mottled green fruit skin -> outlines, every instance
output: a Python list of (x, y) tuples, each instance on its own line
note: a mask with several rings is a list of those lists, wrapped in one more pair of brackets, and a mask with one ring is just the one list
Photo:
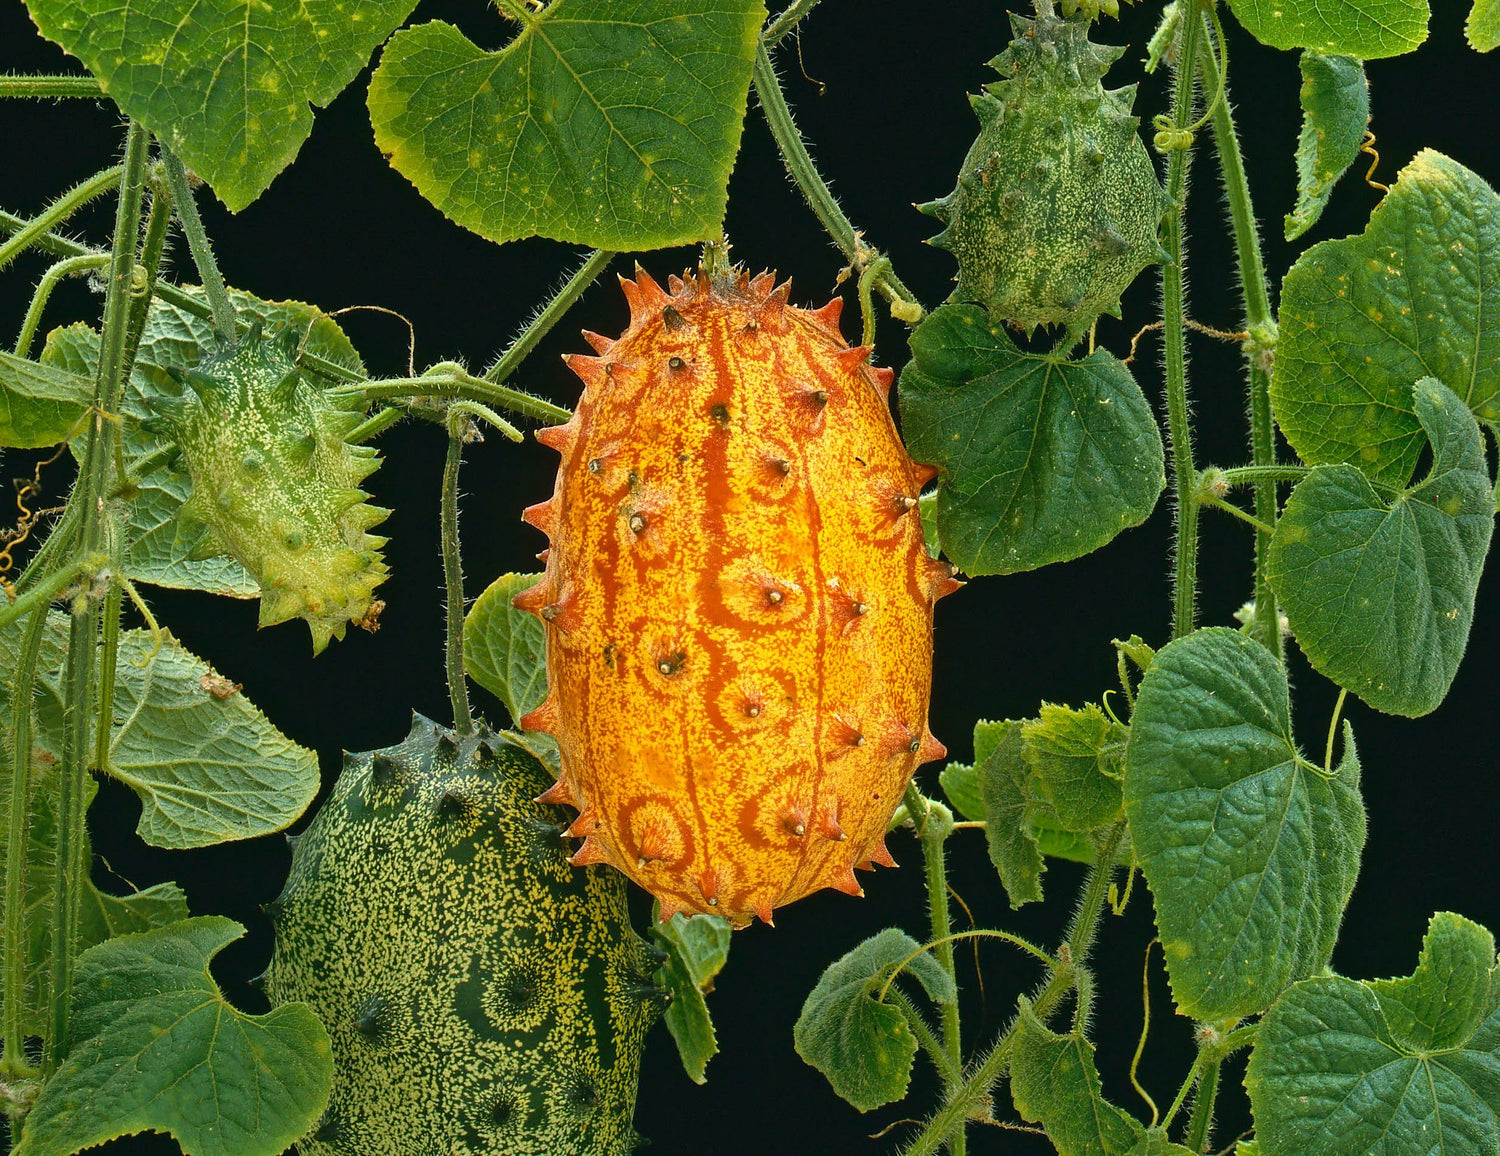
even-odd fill
[(631, 1151), (639, 1140), (631, 1126), (643, 1040), (666, 1000), (651, 978), (660, 964), (628, 923), (624, 877), (608, 868), (573, 869), (561, 834), (570, 820), (561, 810), (532, 801), (553, 777), (533, 756), (487, 730), (464, 738), (417, 715), (407, 740), (383, 751), (349, 755), (333, 792), (295, 848), (287, 887), (269, 908), (277, 944), (264, 982), (274, 1004), (306, 1000), (332, 1036), (336, 1072), (330, 1106), (312, 1137), (299, 1143), (302, 1156), (611, 1156)]
[(261, 586), (260, 625), (264, 628), (298, 616), (308, 621), (316, 654), (334, 637), (342, 639), (350, 621), (373, 629), (379, 606), (371, 593), (389, 574), (380, 552), (387, 539), (366, 533), (391, 513), (368, 503), (360, 484), (381, 464), (374, 448), (348, 444), (347, 436), (362, 420), (362, 402), (339, 402), (302, 376), (293, 360), (298, 334), (290, 329), (268, 338), (255, 326), (234, 347), (218, 351), (179, 377), (186, 388), (180, 398), (159, 400), (155, 406), (169, 424), (192, 483), (192, 495), (179, 512), (179, 535), (196, 540), (190, 556), (197, 559), (223, 554), (236, 558)]
[(1005, 77), (970, 99), (982, 127), (963, 164), (954, 192), (920, 208), (948, 224), (930, 243), (951, 251), (959, 261), (958, 285), (950, 300), (983, 304), (993, 316), (1031, 330), (1041, 325), (1064, 325), (1079, 334), (1101, 313), (1120, 314), (1120, 295), (1146, 266), (1166, 259), (1157, 232), (1169, 202), (1137, 130), (1139, 119), (1131, 114), (1136, 87), (1106, 90), (1099, 81), (1125, 50), (1094, 45), (1088, 39), (1087, 13), (1072, 19), (1011, 17), (1016, 40), (990, 64)]

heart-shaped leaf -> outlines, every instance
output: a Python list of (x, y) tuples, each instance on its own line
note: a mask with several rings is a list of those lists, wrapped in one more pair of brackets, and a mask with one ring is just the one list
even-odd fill
[(937, 516), (944, 554), (964, 571), (974, 575), (1015, 573), (1082, 556), (1147, 518), (1164, 486), (1163, 452), (1159, 431), (1143, 394), (1126, 367), (1102, 349), (1078, 361), (1021, 352), (980, 306), (947, 304), (934, 311), (911, 336), (912, 359), (901, 375), (900, 406), (911, 454), (942, 469)]
[(555, 0), (537, 12), (518, 2), (500, 5), (524, 25), (519, 35), (499, 52), (483, 50), (450, 24), (438, 21), (404, 30), (392, 38), (371, 81), (368, 101), (377, 143), (395, 168), (450, 219), (497, 243), (535, 235), (607, 249), (642, 250), (717, 238), (725, 210), (727, 182), (739, 144), (758, 33), (766, 11), (758, 0)]
[(25, 0), (41, 32), (81, 60), (125, 113), (145, 124), (205, 180), (232, 211), (249, 205), (294, 158), (311, 132), (311, 106), (326, 107), (362, 69), (376, 47), (409, 16), (417, 0), (301, 0), (294, 4), (259, 3), (254, 0), (154, 0), (148, 5), (119, 0)]
[(1326, 965), (1357, 873), (1366, 830), (1352, 730), (1345, 724), (1343, 759), (1331, 773), (1303, 758), (1293, 741), (1286, 672), (1257, 640), (1229, 628), (1206, 628), (1173, 642), (1157, 653), (1139, 688), (1125, 761), (1124, 803), (1137, 855), (1155, 901), (1158, 927), (1178, 1010), (1199, 1020), (1247, 1016), (1264, 1010), (1286, 985)]
[(1265, 44), (1281, 49), (1306, 48), (1365, 59), (1394, 56), (1415, 50), (1427, 38), (1428, 0), (1229, 0), (1231, 9), (1244, 27)]
[(1426, 479), (1388, 502), (1359, 470), (1349, 465), (1318, 467), (1291, 494), (1271, 544), (1268, 573), (1299, 644), (1315, 668), (1383, 712), (1414, 716), (1435, 710), (1447, 693), (1467, 644), (1479, 580), (1492, 535), (1494, 500), (1479, 426), (1461, 400), (1440, 382), (1428, 377), (1414, 387), (1414, 408), (1433, 448), (1433, 465)]
[(311, 1127), (326, 1105), (332, 1085), (332, 1050), (327, 1032), (306, 1004), (288, 1004), (262, 1016), (245, 1015), (227, 1003), (208, 971), (213, 956), (244, 933), (242, 926), (224, 917), (202, 917), (110, 940), (83, 953), (77, 961), (72, 1000), (72, 1048), (31, 1109), (16, 1156), (67, 1156), (115, 1138), (149, 1130), (170, 1133), (188, 1156), (277, 1156)]
[(1476, 174), (1441, 154), (1425, 149), (1405, 168), (1360, 235), (1316, 244), (1302, 255), (1284, 278), (1272, 392), (1276, 420), (1301, 459), (1311, 465), (1350, 462), (1376, 481), (1404, 487), (1411, 478), (1426, 440), (1412, 404), (1411, 384), (1429, 375), (1450, 387), (1484, 423), (1500, 423), (1500, 235), (1500, 197)]
[(1299, 95), (1304, 119), (1297, 144), (1298, 195), (1295, 208), (1284, 220), (1285, 237), (1289, 241), (1299, 237), (1315, 224), (1328, 202), (1333, 187), (1359, 153), (1369, 116), (1369, 89), (1361, 61), (1348, 56), (1328, 55), (1309, 49), (1301, 54), (1300, 67), (1303, 80)]
[(1452, 913), (1438, 913), (1431, 922), (1416, 971), (1410, 978), (1362, 983), (1334, 975), (1308, 979), (1289, 988), (1264, 1017), (1246, 1075), (1261, 1150), (1267, 1153), (1306, 1156), (1402, 1156), (1408, 1153), (1441, 1153), (1445, 1156), (1479, 1156), (1500, 1149), (1500, 1009), (1494, 988), (1495, 944), (1488, 930)]

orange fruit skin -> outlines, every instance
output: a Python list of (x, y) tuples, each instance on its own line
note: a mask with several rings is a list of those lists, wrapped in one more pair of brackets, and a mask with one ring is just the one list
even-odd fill
[(635, 282), (621, 278), (632, 311), (629, 327), (617, 341), (587, 334), (599, 356), (566, 359), (586, 386), (572, 420), (537, 435), (563, 455), (553, 496), (523, 515), (551, 538), (543, 580), (514, 601), (546, 622), (549, 696), (521, 725), (554, 734), (561, 749), (562, 776), (544, 798), (580, 809), (569, 835), (585, 837), (573, 863), (609, 862), (656, 897), (664, 920), (676, 911), (717, 913), (740, 925), (826, 886), (862, 895), (852, 867), (891, 862), (882, 837), (915, 767), (946, 753), (927, 730), (934, 602), (957, 585), (948, 566), (928, 557), (915, 499), (935, 471), (912, 462), (898, 438), (886, 399), (893, 373), (868, 366), (868, 349), (850, 349), (838, 331), (839, 299), (815, 313), (791, 307), (773, 275), (670, 278), (668, 293), (638, 268)]

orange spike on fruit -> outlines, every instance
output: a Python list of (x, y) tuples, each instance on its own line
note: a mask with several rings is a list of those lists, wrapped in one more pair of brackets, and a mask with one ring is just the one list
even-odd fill
[(755, 276), (750, 282), (750, 288), (755, 297), (765, 298), (776, 285), (776, 272), (768, 270)]
[(536, 441), (565, 455), (576, 442), (578, 427), (575, 419), (562, 425), (540, 428), (535, 433)]
[(517, 594), (512, 600), (512, 606), (520, 611), (536, 614), (551, 600), (551, 584), (545, 579)]
[(599, 818), (593, 807), (587, 805), (563, 834), (570, 838), (585, 837), (593, 833), (599, 825)]
[(895, 378), (895, 371), (888, 367), (871, 367), (871, 373), (872, 379), (880, 396), (884, 400), (888, 400), (890, 390)]
[(564, 360), (570, 370), (584, 382), (586, 386), (593, 387), (600, 385), (606, 378), (606, 364), (602, 358), (574, 353), (564, 355)]
[(556, 805), (577, 806), (576, 798), (571, 787), (565, 778), (559, 778), (545, 791), (534, 800), (538, 803), (550, 805)]
[(842, 867), (829, 879), (825, 886), (855, 897), (864, 897), (864, 891), (854, 874), (853, 865), (849, 864)]
[(556, 701), (550, 696), (538, 706), (517, 720), (523, 731), (554, 734), (558, 726), (559, 714)]
[(947, 753), (946, 747), (929, 732), (925, 732), (916, 755), (916, 763), (920, 765), (944, 758)]
[[(811, 312), (791, 305), (787, 282), (702, 271), (667, 283), (671, 296), (644, 272), (621, 284), (631, 307), (631, 325), (600, 359), (574, 358), (589, 387), (558, 471), (553, 504), (547, 578), (517, 603), (547, 619), (548, 702), (522, 722), (557, 736), (573, 799), (588, 802), (587, 841), (574, 861), (609, 862), (655, 895), (664, 914), (713, 911), (739, 926), (828, 885), (857, 895), (848, 849), (876, 847), (919, 760), (909, 747), (929, 713), (933, 601), (952, 573), (929, 568), (919, 519), (901, 517), (919, 474), (900, 441), (882, 389), (889, 372), (865, 368), (866, 349), (849, 349), (838, 332), (842, 299)], [(891, 749), (882, 729), (891, 719), (908, 720), (907, 748)]]
[(523, 521), (539, 530), (550, 538), (553, 534), (555, 528), (557, 512), (555, 502), (550, 500), (524, 508), (521, 515)]
[(598, 333), (583, 329), (582, 335), (596, 353), (603, 355), (608, 353), (615, 344), (614, 340)]
[(767, 926), (774, 926), (773, 915), (773, 904), (765, 898), (752, 901), (755, 915)]
[(668, 895), (658, 895), (658, 921), (664, 924), (670, 921), (682, 908), (676, 896)]
[(919, 488), (924, 487), (938, 476), (939, 472), (937, 467), (920, 463), (912, 462), (911, 464), (916, 483)]
[(868, 856), (869, 861), (881, 866), (892, 868), (896, 868), (898, 865), (891, 855), (886, 845), (884, 835), (882, 835), (869, 851)]
[(612, 864), (612, 860), (608, 851), (603, 842), (593, 836), (585, 837), (581, 847), (567, 860), (571, 865), (577, 867), (582, 867), (600, 864)]

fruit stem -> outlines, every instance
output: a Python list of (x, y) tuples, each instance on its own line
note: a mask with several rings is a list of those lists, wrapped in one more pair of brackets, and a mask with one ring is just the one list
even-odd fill
[[(754, 84), (762, 110), (788, 171), (831, 238), (859, 272), (867, 268), (882, 255), (865, 242), (841, 209), (810, 155), (787, 105), (770, 58), (766, 40), (758, 42), (754, 74)], [(921, 305), (891, 269), (880, 276), (875, 286), (891, 303), (893, 315), (914, 325), (925, 313)]]
[[(115, 166), (86, 179), (61, 196), (34, 218), (23, 220), (4, 214), (3, 224), (15, 230), (11, 238), (0, 246), (0, 268), (4, 268), (15, 256), (34, 244), (51, 249), (44, 241), (54, 226), (59, 225), (85, 204), (115, 187), (122, 177), (122, 166)], [(82, 246), (78, 246), (79, 253), (88, 251)]]
[[(953, 828), (953, 815), (944, 805), (933, 800), (923, 799), (925, 820), (921, 826), (919, 837), (924, 859), (930, 923), (934, 958), (957, 986), (945, 860), (945, 843)], [(947, 1068), (943, 1069), (945, 1092), (951, 1097), (962, 1084), (962, 1062), (961, 1029), (957, 1000), (939, 1004), (943, 1048), (948, 1060)], [(948, 1149), (952, 1156), (964, 1156), (967, 1144), (964, 1128), (961, 1122), (958, 1129), (948, 1140)]]
[(538, 312), (506, 350), (484, 374), (482, 379), (496, 386), (504, 382), (542, 339), (562, 318), (583, 293), (598, 277), (617, 254), (613, 250), (594, 250), (558, 290), (551, 300)]
[[(1038, 1018), (1045, 1021), (1074, 983), (1073, 962), (1082, 963), (1092, 945), (1099, 917), (1106, 902), (1119, 846), (1126, 828), (1123, 822), (1115, 825), (1106, 836), (1085, 879), (1079, 905), (1058, 956), (1061, 965), (1050, 973), (1032, 1004)], [(949, 1135), (967, 1119), (1007, 1069), (1013, 1044), (1015, 1025), (1014, 1020), (967, 1080), (947, 1097), (947, 1101), (906, 1151), (904, 1156), (931, 1156)]]
[(89, 75), (0, 75), (0, 98), (45, 99), (72, 97), (98, 99), (103, 95), (98, 80)]
[(160, 151), (175, 204), (176, 210), (211, 308), (215, 333), (224, 341), (232, 344), (238, 339), (236, 314), (204, 228), (181, 160), (161, 143)]
[(458, 520), (458, 483), (464, 440), (470, 429), (472, 420), (467, 413), (452, 413), (447, 421), (448, 443), (443, 476), (441, 503), (441, 535), (446, 604), (446, 671), (454, 728), (460, 735), (473, 734), (474, 726), (465, 678), (463, 654), (463, 637), (465, 606)]
[[(1173, 487), (1176, 517), (1174, 551), (1173, 639), (1192, 632), (1196, 616), (1198, 503), (1193, 499), (1197, 475), (1193, 463), (1192, 430), (1188, 404), (1184, 316), (1184, 221), (1187, 192), (1187, 176), (1191, 147), (1170, 150), (1167, 189), (1171, 205), (1163, 223), (1163, 241), (1170, 258), (1163, 268), (1163, 304), (1165, 383), (1173, 473)], [(1185, 129), (1192, 117), (1197, 52), (1201, 21), (1189, 20), (1184, 23), (1174, 78), (1172, 122), (1176, 129)]]
[[(1245, 345), (1248, 366), (1249, 416), (1253, 462), (1258, 468), (1275, 466), (1275, 435), (1269, 391), (1270, 362), (1274, 347), (1275, 328), (1256, 221), (1227, 89), (1214, 108), (1211, 120), (1223, 187), (1229, 204), (1245, 310), (1245, 330), (1252, 335)], [(1256, 534), (1253, 633), (1280, 661), (1283, 651), (1274, 594), (1269, 581), (1269, 549), (1279, 511), (1274, 478), (1255, 480), (1255, 515), (1265, 527)], [(1213, 53), (1202, 53), (1200, 63), (1206, 88), (1222, 88), (1226, 80)]]

